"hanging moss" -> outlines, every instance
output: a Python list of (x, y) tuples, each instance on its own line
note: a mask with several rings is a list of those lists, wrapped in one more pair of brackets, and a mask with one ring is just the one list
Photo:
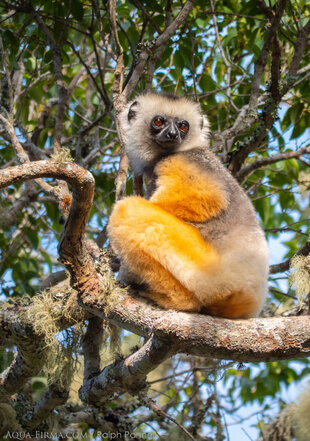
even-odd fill
[(310, 291), (310, 265), (309, 258), (305, 256), (297, 255), (292, 258), (291, 263), (291, 268), (292, 270), (289, 279), (290, 283), (295, 287), (298, 300), (300, 307), (301, 308), (308, 295)]
[(62, 148), (61, 148), (59, 152), (57, 152), (52, 155), (51, 154), (51, 159), (60, 164), (67, 162), (73, 162), (73, 157), (72, 159), (71, 153), (69, 148), (64, 147)]

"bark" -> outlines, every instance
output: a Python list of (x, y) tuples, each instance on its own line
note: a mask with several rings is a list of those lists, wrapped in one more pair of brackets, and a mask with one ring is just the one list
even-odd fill
[(175, 344), (175, 353), (181, 352), (194, 355), (248, 362), (267, 361), (306, 357), (310, 355), (310, 316), (290, 317), (258, 318), (243, 320), (234, 320), (219, 318), (193, 313), (186, 313), (169, 310), (165, 311), (146, 303), (144, 299), (123, 294), (120, 290), (115, 293), (117, 297), (117, 303), (109, 312), (105, 313), (103, 304), (96, 302), (92, 296), (85, 296), (79, 300), (88, 312), (103, 318), (108, 318), (113, 324), (117, 324), (123, 328), (142, 336), (149, 337), (154, 334), (160, 338), (167, 339)]
[[(0, 376), (0, 388), (2, 385), (2, 391), (8, 394), (16, 393), (31, 377), (37, 375), (43, 367), (46, 357), (45, 351), (46, 347), (45, 336), (36, 331), (30, 312), (33, 304), (25, 306), (19, 305), (3, 307), (0, 310), (0, 346), (17, 345), (18, 351), (13, 362)], [(70, 310), (71, 318), (59, 315), (59, 311), (64, 309), (68, 296), (68, 285), (61, 285), (54, 290), (56, 297), (54, 302), (51, 294), (51, 301), (49, 306), (51, 315), (55, 315), (55, 326), (60, 330), (71, 326), (87, 317), (83, 317), (82, 311), (78, 308)]]
[(66, 266), (69, 271), (72, 278), (72, 285), (79, 283), (79, 290), (90, 292), (100, 292), (100, 278), (95, 269), (94, 263), (86, 248), (84, 240), (84, 235), (89, 212), (92, 204), (94, 192), (94, 178), (88, 171), (73, 163), (59, 163), (47, 160), (26, 163), (20, 166), (8, 167), (0, 172), (0, 188), (40, 177), (51, 177), (65, 181), (72, 186), (72, 202), (70, 210), (59, 245), (59, 251), (60, 259)]
[(98, 405), (109, 397), (116, 393), (119, 394), (127, 392), (132, 394), (136, 394), (147, 387), (146, 380), (146, 375), (176, 351), (171, 339), (161, 339), (154, 335), (140, 349), (124, 359), (109, 365), (103, 369), (101, 373), (84, 382), (82, 387), (79, 392), (80, 399), (84, 402)]

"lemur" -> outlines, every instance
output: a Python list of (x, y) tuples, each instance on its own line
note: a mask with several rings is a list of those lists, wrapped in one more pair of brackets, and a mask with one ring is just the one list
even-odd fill
[(250, 318), (259, 314), (266, 296), (268, 268), (268, 250), (264, 234), (258, 222), (252, 205), (246, 193), (209, 148), (209, 123), (198, 104), (182, 97), (148, 93), (139, 96), (127, 105), (120, 117), (126, 138), (126, 150), (132, 170), (137, 174), (145, 177), (148, 183), (147, 197), (129, 196), (115, 204), (108, 225), (108, 234), (113, 249), (121, 260), (120, 280), (125, 283), (138, 284), (142, 295), (151, 299), (165, 309), (200, 312), (228, 318)]

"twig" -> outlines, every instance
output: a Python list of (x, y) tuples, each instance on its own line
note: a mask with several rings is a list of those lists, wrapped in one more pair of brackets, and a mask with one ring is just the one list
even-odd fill
[[(288, 271), (290, 267), (290, 264), (292, 259), (290, 258), (278, 264), (272, 265), (269, 268), (269, 273), (272, 274)], [(305, 246), (296, 253), (296, 255), (308, 256), (310, 253), (310, 242), (307, 242)]]
[(141, 393), (139, 396), (140, 401), (151, 410), (156, 413), (159, 417), (163, 417), (169, 420), (178, 426), (191, 440), (195, 441), (195, 438), (190, 434), (186, 428), (172, 417), (165, 412), (158, 406), (156, 404), (153, 400), (146, 395)]
[(253, 171), (263, 167), (267, 165), (271, 164), (292, 158), (297, 158), (303, 155), (303, 154), (310, 153), (310, 146), (307, 146), (296, 151), (290, 152), (282, 153), (269, 157), (260, 158), (254, 161), (253, 163), (246, 165), (235, 175), (236, 179), (241, 180), (246, 176)]

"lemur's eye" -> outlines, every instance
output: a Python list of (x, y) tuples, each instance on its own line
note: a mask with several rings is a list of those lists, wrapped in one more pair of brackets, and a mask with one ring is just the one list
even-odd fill
[(162, 118), (158, 117), (156, 118), (155, 118), (153, 122), (155, 126), (160, 127), (162, 126), (164, 122)]
[(185, 121), (179, 124), (179, 128), (183, 133), (187, 132), (189, 128), (189, 124)]

